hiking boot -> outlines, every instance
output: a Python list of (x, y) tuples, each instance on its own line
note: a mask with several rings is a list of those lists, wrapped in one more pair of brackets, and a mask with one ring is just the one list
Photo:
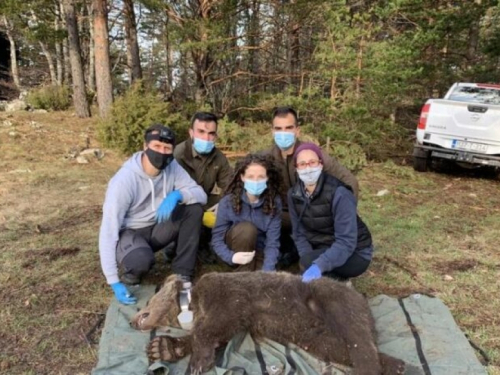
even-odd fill
[(171, 242), (171, 243), (161, 250), (162, 254), (163, 254), (165, 263), (171, 263), (175, 257), (176, 253), (176, 244), (175, 242)]
[(276, 269), (281, 270), (287, 269), (295, 263), (299, 261), (299, 258), (298, 253), (292, 252), (288, 252), (286, 253), (281, 253), (278, 260)]
[(124, 274), (121, 276), (121, 280), (124, 284), (131, 285), (135, 285), (140, 284), (141, 279), (140, 278), (140, 277), (127, 273), (128, 274)]
[(198, 260), (203, 264), (207, 264), (212, 265), (217, 263), (217, 258), (216, 254), (212, 250), (210, 245), (201, 245), (200, 243), (197, 254)]

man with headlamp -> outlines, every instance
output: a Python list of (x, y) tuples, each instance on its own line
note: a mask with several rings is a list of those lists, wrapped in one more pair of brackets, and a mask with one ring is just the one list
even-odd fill
[[(188, 282), (193, 275), (196, 259), (203, 212), (202, 206), (206, 204), (207, 197), (204, 191), (174, 159), (175, 136), (172, 130), (160, 124), (156, 124), (149, 127), (145, 132), (144, 150), (134, 154), (110, 180), (103, 207), (103, 216), (99, 239), (99, 248), (102, 269), (108, 283), (112, 288), (117, 299), (124, 304), (133, 304), (137, 302), (124, 284), (138, 284), (154, 264), (154, 253), (172, 242), (177, 242), (176, 255), (172, 263), (172, 272), (180, 275)], [(119, 266), (122, 270), (121, 281), (118, 272)]]

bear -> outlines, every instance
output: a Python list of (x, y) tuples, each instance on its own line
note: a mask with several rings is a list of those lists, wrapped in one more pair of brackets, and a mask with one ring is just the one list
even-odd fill
[[(191, 290), (190, 309), (194, 314), (193, 327), (188, 336), (177, 338), (162, 336), (153, 339), (147, 348), (150, 361), (159, 360), (173, 362), (191, 354), (190, 365), (191, 374), (199, 374), (212, 368), (215, 363), (215, 351), (217, 347), (226, 343), (238, 332), (249, 332), (254, 339), (267, 338), (282, 344), (294, 343), (322, 361), (350, 367), (355, 375), (404, 374), (405, 363), (377, 351), (374, 321), (365, 297), (343, 283), (324, 277), (305, 284), (299, 276), (283, 272), (257, 272), (209, 273), (202, 276)], [(145, 330), (166, 326), (181, 327), (176, 318), (180, 312), (179, 294), (183, 288), (183, 282), (180, 276), (172, 275), (167, 278), (162, 287), (140, 311), (132, 318), (130, 324), (134, 329)]]

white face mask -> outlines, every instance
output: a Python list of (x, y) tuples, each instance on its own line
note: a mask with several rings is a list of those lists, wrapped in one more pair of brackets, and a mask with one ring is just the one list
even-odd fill
[(300, 170), (297, 170), (298, 176), (301, 181), (307, 186), (316, 184), (321, 174), (322, 170), (322, 166), (319, 166), (315, 167), (308, 167), (304, 169)]

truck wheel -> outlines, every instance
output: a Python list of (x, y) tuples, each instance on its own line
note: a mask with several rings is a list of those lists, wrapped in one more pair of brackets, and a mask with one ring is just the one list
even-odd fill
[(413, 167), (415, 171), (421, 172), (425, 172), (428, 170), (429, 164), (429, 159), (425, 158), (414, 157), (413, 160)]

